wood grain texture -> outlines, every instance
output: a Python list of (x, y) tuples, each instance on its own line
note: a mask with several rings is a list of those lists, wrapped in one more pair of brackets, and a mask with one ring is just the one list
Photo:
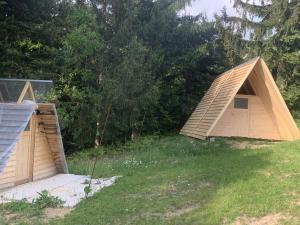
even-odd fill
[(30, 177), (29, 161), (30, 151), (30, 131), (26, 131), (22, 132), (21, 137), (16, 146), (16, 166), (15, 179), (15, 183), (20, 184), (24, 183), (29, 181)]
[(210, 88), (204, 96), (191, 116), (184, 126), (181, 130), (181, 134), (197, 138), (204, 139), (208, 136), (208, 134), (214, 126), (216, 121), (218, 120), (224, 109), (230, 103), (230, 99), (234, 97), (238, 90), (257, 61), (257, 59), (251, 61), (226, 72), (217, 77)]
[[(40, 115), (33, 115), (31, 122), (30, 131), (23, 131), (17, 144), (4, 170), (0, 175), (0, 189), (14, 186), (22, 183), (45, 178), (53, 175), (59, 172), (61, 173), (68, 172), (64, 152), (56, 110), (54, 104), (39, 104), (39, 109), (42, 113)], [(51, 113), (48, 115), (42, 114), (45, 113)]]
[(57, 172), (62, 173), (68, 173), (68, 169), (65, 157), (64, 150), (59, 124), (58, 117), (55, 106), (54, 104), (46, 103), (40, 103), (42, 104), (38, 104), (38, 107), (41, 112), (41, 113), (38, 117), (41, 125), (40, 128), (45, 134), (48, 144), (49, 147), (52, 153), (52, 156), (55, 162)]
[(234, 108), (233, 100), (230, 104), (211, 133), (211, 136), (240, 137), (245, 137), (261, 139), (280, 140), (279, 133), (270, 115), (265, 108), (265, 107), (261, 100), (258, 96), (240, 95), (236, 95), (236, 97), (248, 99), (248, 109), (238, 109)]
[[(292, 140), (300, 138), (300, 133), (284, 101), (274, 80), (263, 59), (258, 57), (234, 68), (218, 76), (200, 102), (180, 132), (181, 134), (201, 139), (204, 139), (209, 136), (233, 136), (257, 138), (277, 140)], [(234, 109), (233, 105), (233, 101), (239, 90), (246, 81), (250, 84), (257, 96), (246, 95), (245, 97), (249, 99), (249, 110), (238, 109)]]
[[(41, 132), (41, 129), (37, 129), (35, 138), (36, 140), (35, 144), (34, 153), (33, 174), (33, 180), (35, 180), (45, 178), (50, 176), (51, 175), (55, 175), (57, 172), (54, 159), (49, 145), (47, 141), (47, 139), (46, 134)], [(52, 173), (51, 174), (47, 171), (52, 171)]]

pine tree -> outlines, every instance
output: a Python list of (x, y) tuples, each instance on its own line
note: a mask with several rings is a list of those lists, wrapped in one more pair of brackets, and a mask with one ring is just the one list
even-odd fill
[(288, 104), (294, 109), (300, 106), (300, 92), (298, 91), (300, 87), (300, 67), (299, 63), (300, 59), (300, 2), (296, 0), (271, 0), (267, 1), (261, 0), (259, 4), (252, 4), (247, 1), (235, 0), (234, 2), (234, 6), (240, 13), (241, 17), (229, 17), (228, 20), (240, 29), (244, 30), (245, 36), (249, 39), (247, 49), (248, 57), (253, 57), (259, 55), (263, 57), (267, 61)]

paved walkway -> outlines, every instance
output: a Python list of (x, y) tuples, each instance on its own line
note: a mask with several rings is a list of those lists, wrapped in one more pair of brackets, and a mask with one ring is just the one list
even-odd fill
[[(9, 201), (26, 199), (30, 202), (39, 196), (38, 192), (40, 192), (44, 190), (48, 191), (50, 195), (59, 197), (61, 200), (65, 201), (64, 207), (73, 207), (81, 201), (85, 196), (84, 188), (88, 185), (89, 177), (85, 176), (69, 174), (57, 174), (55, 176), (41, 180), (28, 183), (11, 188), (0, 193), (0, 203), (11, 202)], [(89, 195), (90, 196), (94, 194), (98, 191), (105, 187), (111, 186), (115, 182), (118, 177), (115, 176), (110, 178), (92, 179), (91, 189), (93, 189)]]

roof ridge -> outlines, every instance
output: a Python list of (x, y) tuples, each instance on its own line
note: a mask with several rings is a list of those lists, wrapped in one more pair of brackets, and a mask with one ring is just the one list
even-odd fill
[(231, 69), (236, 69), (240, 67), (245, 66), (256, 61), (262, 57), (259, 56), (254, 58), (253, 58), (247, 61), (242, 63), (237, 66), (236, 66)]
[(236, 70), (236, 69), (241, 67), (244, 66), (245, 66), (256, 61), (262, 57), (259, 56), (254, 58), (253, 58), (247, 61), (242, 63), (237, 66), (233, 67), (230, 69), (226, 71), (225, 71), (214, 78), (216, 79), (226, 74), (226, 73), (230, 73), (233, 71), (231, 70)]

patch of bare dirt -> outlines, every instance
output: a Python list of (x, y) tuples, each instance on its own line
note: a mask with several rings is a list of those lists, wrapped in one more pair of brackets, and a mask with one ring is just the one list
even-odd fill
[(234, 140), (227, 142), (234, 148), (243, 150), (244, 149), (258, 149), (270, 146), (273, 144), (277, 143), (275, 142), (258, 141), (244, 140)]
[(200, 206), (189, 206), (191, 207), (187, 207), (180, 209), (178, 209), (174, 211), (166, 213), (165, 216), (167, 218), (172, 219), (170, 218), (178, 217), (182, 215), (190, 212), (193, 211), (193, 210), (198, 208)]
[(283, 180), (297, 176), (299, 176), (300, 174), (300, 173), (282, 173), (280, 176), (280, 180), (283, 181)]
[(290, 217), (286, 215), (281, 213), (276, 213), (278, 214), (269, 214), (259, 218), (251, 217), (242, 216), (244, 217), (238, 217), (234, 223), (231, 225), (278, 225), (282, 224), (282, 222), (290, 218)]
[(272, 173), (268, 171), (264, 171), (266, 170), (262, 171), (258, 171), (258, 173), (267, 177), (273, 176), (272, 175)]
[(294, 201), (294, 203), (296, 206), (300, 206), (300, 199), (298, 199)]
[(47, 208), (44, 210), (44, 214), (47, 219), (62, 218), (66, 215), (70, 213), (73, 209), (74, 208)]
[(16, 213), (12, 213), (7, 211), (3, 211), (5, 212), (1, 213), (1, 217), (5, 219), (6, 220), (10, 220), (20, 217), (20, 215)]
[(300, 206), (300, 195), (296, 192), (290, 192), (289, 194), (293, 199), (293, 204), (297, 206)]
[(145, 213), (141, 215), (146, 218), (151, 218), (155, 217), (162, 218), (170, 220), (181, 216), (194, 210), (195, 209), (199, 208), (199, 206), (197, 205), (191, 205), (193, 206), (189, 206), (182, 208), (178, 209), (164, 213), (153, 213), (155, 212), (149, 213)]

